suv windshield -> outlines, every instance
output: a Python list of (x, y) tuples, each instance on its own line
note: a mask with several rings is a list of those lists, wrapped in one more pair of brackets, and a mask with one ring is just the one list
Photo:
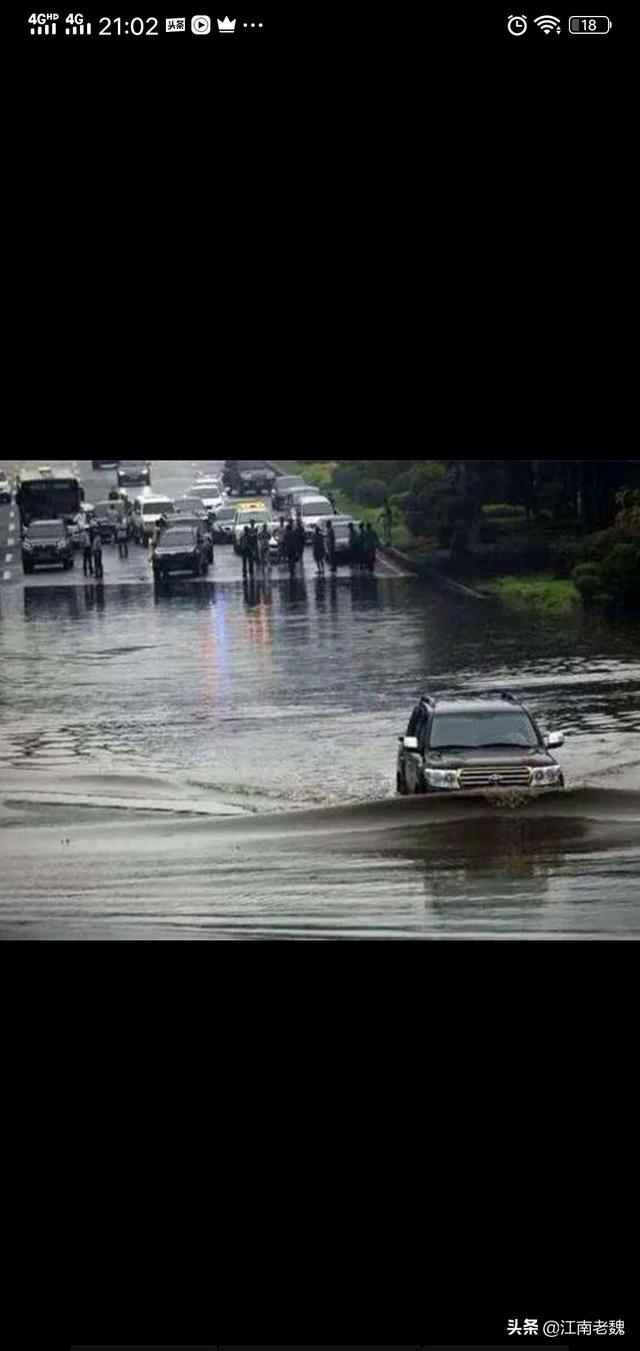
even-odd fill
[(470, 749), (482, 747), (509, 746), (533, 749), (539, 745), (532, 721), (524, 711), (495, 712), (435, 713), (431, 730), (430, 749)]
[(27, 539), (37, 539), (65, 538), (65, 527), (60, 523), (54, 522), (50, 524), (40, 524), (29, 527), (27, 534)]
[(174, 508), (172, 503), (147, 501), (143, 504), (142, 511), (142, 515), (166, 515), (173, 514)]
[(237, 525), (251, 524), (252, 521), (258, 523), (267, 523), (271, 521), (271, 515), (267, 510), (237, 513)]
[(191, 546), (194, 544), (195, 532), (191, 530), (186, 530), (170, 529), (165, 534), (162, 543), (162, 547), (176, 547)]
[(319, 516), (331, 514), (331, 507), (329, 502), (324, 499), (303, 499), (300, 504), (302, 515)]

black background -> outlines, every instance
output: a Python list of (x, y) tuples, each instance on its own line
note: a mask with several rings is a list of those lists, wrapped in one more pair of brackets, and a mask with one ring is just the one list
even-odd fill
[[(127, 434), (152, 456), (192, 458), (192, 444), (302, 454), (321, 448), (371, 457), (405, 449), (599, 453), (629, 447), (636, 422), (631, 275), (635, 251), (634, 93), (637, 13), (617, 13), (607, 38), (507, 37), (507, 7), (445, 5), (411, 10), (269, 5), (262, 47), (241, 38), (85, 40), (25, 40), (27, 6), (3, 14), (0, 60), (4, 136), (5, 262), (3, 431), (8, 442), (31, 437), (52, 453)], [(579, 1271), (581, 1299), (544, 1305), (543, 1316), (626, 1317), (633, 1284), (618, 1266), (613, 1298), (604, 1298), (602, 1263), (624, 1231), (615, 1208), (626, 1202), (635, 1055), (626, 1058), (636, 979), (629, 945), (347, 945), (319, 947), (12, 949), (5, 957), (8, 1042), (40, 1103), (32, 1158), (41, 1161), (41, 1187), (57, 1182), (55, 1302), (29, 1288), (30, 1347), (96, 1331), (211, 1327), (211, 1307), (226, 1301), (225, 1327), (417, 1329), (420, 1316), (441, 1344), (502, 1342), (506, 1318), (528, 1311), (552, 1276), (566, 1284), (577, 1226), (593, 1267)], [(481, 1302), (469, 1289), (485, 1258), (494, 1281)], [(203, 1265), (176, 1273), (172, 1253), (189, 1244)], [(502, 1262), (510, 1254), (528, 1295), (518, 1299)], [(55, 1150), (49, 1136), (70, 1111), (73, 1123)], [(522, 1254), (541, 1224), (546, 1232), (529, 1265)], [(35, 1030), (26, 1043), (22, 1021), (26, 990)], [(160, 1251), (143, 1242), (137, 1226), (155, 1229)], [(166, 1316), (170, 1295), (181, 1306), (173, 1324)], [(221, 1242), (227, 1265), (209, 1251)]]

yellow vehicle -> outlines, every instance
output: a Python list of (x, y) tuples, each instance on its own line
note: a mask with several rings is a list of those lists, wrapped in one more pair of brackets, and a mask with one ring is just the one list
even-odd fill
[(268, 525), (270, 532), (273, 524), (273, 519), (270, 505), (262, 499), (243, 499), (238, 502), (236, 512), (233, 529), (234, 544), (237, 550), (245, 528), (253, 523), (259, 531), (264, 524)]

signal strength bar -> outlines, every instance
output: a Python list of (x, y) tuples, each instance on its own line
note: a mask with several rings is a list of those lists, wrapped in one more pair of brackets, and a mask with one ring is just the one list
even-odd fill
[(36, 27), (32, 26), (30, 30), (32, 36), (35, 35), (56, 35), (57, 29), (57, 24), (53, 22), (50, 26), (48, 23), (44, 25), (39, 25)]
[(80, 35), (91, 34), (91, 23), (87, 23), (86, 26), (83, 24), (78, 26), (66, 27), (66, 35)]

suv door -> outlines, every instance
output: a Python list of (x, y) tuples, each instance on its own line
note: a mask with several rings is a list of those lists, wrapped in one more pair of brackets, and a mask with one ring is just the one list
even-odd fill
[(422, 705), (417, 705), (411, 716), (406, 735), (416, 737), (418, 741), (419, 752), (411, 751), (405, 749), (402, 756), (404, 777), (407, 792), (412, 795), (421, 790), (422, 757), (420, 752), (423, 750), (428, 729), (428, 715)]

